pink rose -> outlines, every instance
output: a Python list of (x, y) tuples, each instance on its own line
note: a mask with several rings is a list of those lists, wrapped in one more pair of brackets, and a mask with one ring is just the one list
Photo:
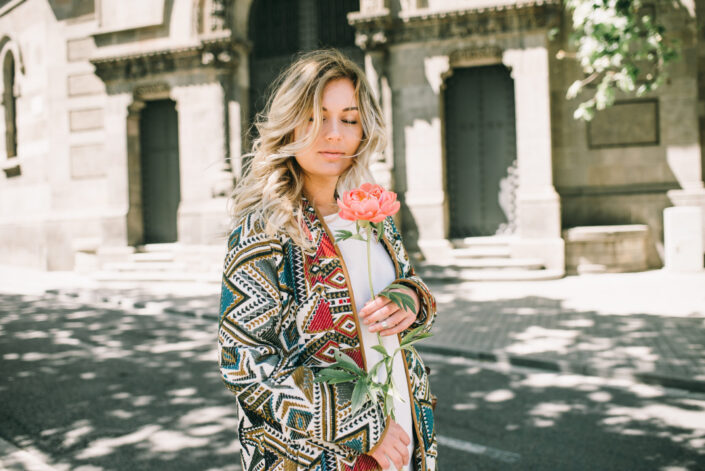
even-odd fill
[(394, 215), (400, 208), (400, 204), (396, 199), (396, 193), (386, 190), (379, 185), (370, 183), (364, 183), (360, 187), (344, 193), (342, 199), (338, 199), (337, 202), (340, 209), (339, 216), (344, 219), (355, 221), (356, 220), (363, 220), (375, 223), (381, 222), (388, 216)]

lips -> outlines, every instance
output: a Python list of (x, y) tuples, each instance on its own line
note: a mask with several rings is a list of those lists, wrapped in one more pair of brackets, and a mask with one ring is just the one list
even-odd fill
[(329, 157), (333, 158), (337, 157), (341, 157), (345, 154), (342, 152), (335, 151), (331, 151), (325, 150), (327, 151), (319, 151), (319, 154), (323, 155), (325, 157)]

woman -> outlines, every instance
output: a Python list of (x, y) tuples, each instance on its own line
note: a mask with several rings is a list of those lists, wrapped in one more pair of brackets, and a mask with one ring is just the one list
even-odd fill
[(399, 384), (407, 400), (399, 417), (407, 415), (406, 425), (384, 417), (382, 407), (369, 401), (353, 415), (351, 405), (352, 383), (327, 384), (313, 381), (315, 373), (335, 362), (333, 354), (339, 350), (354, 359), (360, 367), (369, 369), (370, 345), (361, 346), (363, 333), (392, 340), (421, 325), (430, 331), (435, 315), (435, 299), (411, 266), (408, 256), (391, 216), (385, 220), (382, 241), (374, 243), (375, 292), (394, 282), (404, 285), (404, 291), (415, 299), (415, 311), (402, 310), (381, 295), (368, 304), (371, 297), (366, 278), (361, 283), (359, 273), (367, 274), (367, 258), (355, 256), (355, 240), (349, 239), (336, 244), (329, 225), (341, 227), (348, 223), (337, 216), (336, 196), (373, 179), (368, 169), (371, 156), (385, 147), (383, 117), (361, 69), (334, 49), (304, 54), (281, 75), (263, 116), (256, 123), (260, 135), (254, 142), (250, 168), (233, 192), (231, 213), (234, 221), (224, 265), (219, 328), (219, 363), (223, 381), (236, 397), (243, 468), (247, 470), (366, 470), (383, 469), (436, 470), (437, 447), (433, 425), (432, 399), (427, 372), (416, 350), (397, 355), (393, 374), (401, 373), (405, 383)]

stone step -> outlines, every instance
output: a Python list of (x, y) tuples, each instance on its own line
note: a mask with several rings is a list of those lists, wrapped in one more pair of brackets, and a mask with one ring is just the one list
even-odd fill
[(91, 275), (96, 281), (105, 282), (186, 282), (213, 283), (217, 284), (221, 282), (222, 273), (217, 272), (203, 272), (183, 271), (179, 272), (163, 271), (140, 271), (128, 272), (108, 271), (104, 270), (95, 272)]
[(517, 236), (483, 236), (481, 237), (476, 237), (456, 238), (450, 239), (451, 244), (456, 248), (483, 247), (507, 247), (511, 242), (516, 240)]
[(118, 262), (106, 263), (102, 268), (103, 271), (132, 272), (142, 271), (163, 272), (181, 272), (186, 271), (190, 268), (186, 264), (174, 262), (164, 262), (156, 261), (154, 262), (146, 261), (140, 262)]
[(562, 278), (566, 273), (561, 270), (534, 270), (504, 269), (500, 270), (456, 268), (444, 267), (440, 269), (430, 270), (426, 268), (419, 268), (417, 271), (424, 281), (428, 283), (448, 283), (468, 281), (534, 281), (558, 279)]
[(171, 243), (157, 243), (140, 245), (135, 248), (139, 252), (173, 252), (179, 249), (183, 245), (177, 242)]
[(129, 261), (137, 263), (158, 262), (174, 262), (174, 253), (169, 251), (156, 251), (154, 252), (140, 252), (132, 254), (128, 257)]
[(474, 246), (476, 247), (456, 248), (451, 251), (453, 258), (457, 259), (474, 258), (507, 258), (511, 257), (511, 252), (508, 246)]
[(492, 270), (507, 269), (539, 270), (545, 268), (542, 259), (528, 258), (463, 258), (461, 259), (455, 259), (443, 264), (435, 264), (421, 263), (417, 265), (420, 267), (428, 267), (432, 270), (439, 268), (466, 269), (472, 269), (481, 270), (488, 269)]

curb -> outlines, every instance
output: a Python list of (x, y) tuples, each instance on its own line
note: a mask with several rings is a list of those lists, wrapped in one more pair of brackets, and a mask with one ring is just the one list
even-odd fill
[[(700, 380), (678, 376), (661, 374), (657, 372), (623, 369), (597, 368), (584, 364), (566, 361), (511, 355), (501, 350), (491, 351), (480, 351), (458, 346), (450, 346), (427, 344), (417, 344), (416, 348), (419, 353), (430, 353), (446, 356), (459, 356), (468, 359), (536, 369), (558, 373), (573, 374), (614, 379), (624, 379), (640, 383), (656, 385), (699, 393), (705, 393), (705, 380)], [(148, 309), (156, 314), (164, 314), (179, 315), (200, 319), (218, 320), (218, 316), (210, 309), (198, 310), (169, 306), (165, 307), (158, 302), (142, 301), (130, 301), (119, 295), (107, 295), (87, 294), (75, 291), (52, 289), (46, 290), (46, 294), (67, 298), (77, 302), (89, 302), (108, 305), (109, 307), (121, 309)]]
[(583, 364), (564, 361), (509, 355), (502, 351), (493, 352), (477, 351), (460, 347), (452, 347), (437, 345), (417, 345), (416, 348), (419, 353), (430, 353), (445, 356), (458, 356), (469, 359), (487, 362), (508, 364), (514, 366), (532, 368), (559, 373), (580, 375), (614, 379), (624, 379), (639, 383), (649, 384), (699, 393), (705, 393), (705, 381), (685, 377), (666, 375), (650, 371), (628, 370), (617, 370), (606, 368), (596, 368)]

